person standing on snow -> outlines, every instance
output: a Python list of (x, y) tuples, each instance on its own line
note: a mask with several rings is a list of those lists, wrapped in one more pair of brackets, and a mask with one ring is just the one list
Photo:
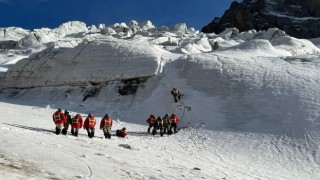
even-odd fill
[(78, 136), (79, 129), (81, 129), (83, 124), (83, 120), (80, 114), (75, 114), (77, 115), (73, 117), (71, 123), (71, 131), (72, 135), (77, 136)]
[(123, 138), (127, 136), (128, 134), (125, 127), (123, 127), (120, 131), (119, 128), (116, 132), (116, 136), (120, 137), (124, 137)]
[(160, 136), (163, 136), (163, 123), (161, 115), (160, 117), (159, 115), (154, 125), (152, 133), (154, 136), (156, 134), (158, 129), (160, 130)]
[(53, 115), (52, 118), (53, 116), (53, 120), (56, 126), (56, 134), (59, 135), (61, 131), (63, 124), (67, 123), (66, 122), (66, 118), (60, 107)]
[(111, 139), (111, 130), (113, 122), (113, 121), (109, 116), (107, 113), (102, 119), (100, 123), (100, 129), (103, 129), (103, 131), (105, 138)]
[(150, 115), (150, 116), (147, 120), (146, 122), (150, 125), (149, 126), (147, 132), (150, 133), (150, 130), (154, 125), (156, 121), (156, 119), (155, 115)]
[(70, 113), (66, 110), (65, 109), (64, 113), (66, 117), (66, 124), (65, 122), (64, 127), (62, 131), (62, 134), (66, 135), (67, 133), (67, 131), (69, 127), (70, 124), (71, 126), (72, 119)]
[(172, 96), (173, 95), (175, 103), (176, 101), (177, 103), (178, 99), (180, 100), (181, 99), (181, 95), (180, 91), (179, 91), (175, 88), (174, 87), (171, 91)]
[(169, 122), (170, 119), (169, 114), (164, 114), (166, 115), (162, 118), (163, 124), (163, 133), (166, 134), (169, 132), (170, 124), (170, 120)]
[[(180, 119), (174, 114), (172, 114), (170, 118), (170, 127), (169, 134), (170, 134), (174, 133), (172, 132), (177, 133), (177, 126), (179, 123)], [(174, 131), (172, 131), (173, 128)]]
[(89, 113), (87, 118), (85, 120), (83, 128), (87, 130), (88, 136), (90, 138), (94, 137), (94, 133), (95, 129), (96, 121), (95, 117), (90, 113)]

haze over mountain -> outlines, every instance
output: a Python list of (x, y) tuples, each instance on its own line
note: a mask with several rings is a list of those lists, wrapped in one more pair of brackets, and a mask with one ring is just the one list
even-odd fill
[[(96, 26), (73, 20), (53, 29), (46, 28), (31, 30), (14, 27), (0, 29), (0, 101), (1, 124), (0, 153), (0, 177), (14, 179), (191, 179), (319, 179), (320, 157), (320, 117), (319, 39), (297, 39), (276, 28), (260, 31), (252, 30), (240, 33), (238, 29), (227, 29), (220, 34), (210, 33), (201, 33), (183, 23), (170, 27), (155, 27), (151, 21), (143, 22), (132, 21), (128, 23), (119, 23), (109, 26), (102, 24)], [(85, 130), (81, 129), (79, 137), (70, 136), (55, 135), (52, 115), (59, 107), (67, 109), (74, 115), (78, 113), (85, 117), (90, 113), (94, 114), (98, 121), (107, 113), (114, 119), (113, 134), (116, 129), (126, 126), (129, 132), (128, 138), (122, 139), (114, 136), (109, 140), (104, 138), (101, 130), (96, 127), (96, 138), (88, 139)], [(176, 114), (181, 117), (180, 132), (171, 136), (167, 135), (163, 137), (147, 134), (146, 119), (152, 114), (162, 117), (165, 113)], [(181, 102), (175, 104), (169, 91), (174, 87), (178, 88), (184, 95)]]

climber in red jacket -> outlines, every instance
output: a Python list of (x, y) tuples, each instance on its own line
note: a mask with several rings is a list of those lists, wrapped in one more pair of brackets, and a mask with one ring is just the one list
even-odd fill
[(90, 138), (94, 137), (94, 133), (95, 129), (96, 121), (95, 117), (90, 113), (89, 113), (87, 118), (85, 120), (83, 128), (87, 130), (88, 136)]
[(113, 122), (113, 121), (109, 116), (107, 113), (102, 119), (100, 123), (100, 129), (102, 129), (104, 133), (105, 138), (111, 139), (111, 130)]
[(56, 134), (59, 135), (61, 131), (63, 126), (66, 122), (66, 118), (64, 114), (61, 109), (60, 107), (53, 115), (52, 117), (54, 122), (56, 126)]
[(127, 136), (128, 134), (125, 127), (123, 127), (120, 131), (119, 128), (116, 132), (116, 136), (120, 137), (124, 137), (123, 138)]
[(80, 114), (75, 114), (77, 115), (73, 117), (71, 123), (71, 128), (72, 126), (71, 131), (72, 135), (77, 136), (78, 136), (79, 129), (81, 129), (83, 124), (83, 120)]
[(150, 115), (150, 116), (146, 121), (149, 125), (147, 132), (150, 133), (150, 129), (153, 127), (156, 122), (157, 119), (155, 115)]
[[(169, 120), (170, 122), (170, 127), (169, 134), (172, 134), (172, 132), (177, 133), (177, 127), (179, 124), (180, 119), (174, 114), (172, 114)], [(174, 131), (171, 130), (173, 129)]]

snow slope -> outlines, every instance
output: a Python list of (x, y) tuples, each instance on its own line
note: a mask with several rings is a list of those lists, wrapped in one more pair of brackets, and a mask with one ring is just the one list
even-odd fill
[[(192, 28), (188, 29), (185, 24), (179, 24), (171, 28), (164, 27), (156, 28), (150, 21), (139, 24), (133, 20), (129, 25), (120, 23), (107, 27), (101, 25), (97, 28), (86, 28), (81, 22), (67, 23), (56, 29), (44, 29), (33, 32), (47, 41), (28, 41), (33, 45), (10, 49), (3, 49), (1, 67), (5, 67), (0, 80), (0, 112), (5, 115), (0, 117), (1, 129), (0, 164), (1, 178), (20, 179), (193, 179), (319, 179), (320, 158), (319, 153), (320, 130), (319, 117), (320, 104), (319, 49), (312, 41), (293, 38), (276, 29), (261, 32), (251, 31), (240, 33), (235, 29), (228, 29), (220, 35), (199, 33)], [(125, 126), (129, 131), (129, 137), (124, 139), (114, 137), (110, 140), (104, 139), (101, 130), (96, 129), (96, 137), (92, 139), (87, 138), (85, 131), (81, 129), (79, 138), (53, 134), (54, 126), (51, 116), (59, 106), (72, 112), (72, 116), (79, 112), (84, 116), (91, 112), (98, 117), (98, 123), (106, 112), (116, 121), (112, 131)], [(175, 113), (182, 117), (180, 133), (171, 136), (153, 137), (146, 133), (146, 120), (150, 114), (162, 116), (166, 113)], [(169, 91), (174, 87), (178, 88), (184, 95), (179, 103), (174, 103)], [(138, 87), (133, 94), (121, 96), (118, 90), (131, 85)], [(8, 52), (14, 52), (14, 58), (20, 53), (27, 57), (7, 67), (6, 63), (13, 59)], [(36, 37), (29, 34), (23, 40)], [(129, 145), (131, 149), (123, 148)]]

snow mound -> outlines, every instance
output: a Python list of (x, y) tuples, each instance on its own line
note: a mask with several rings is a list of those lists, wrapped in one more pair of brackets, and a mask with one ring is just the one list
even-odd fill
[(315, 54), (320, 53), (320, 49), (314, 45), (311, 41), (303, 39), (298, 39), (288, 36), (284, 36), (271, 40), (272, 45), (276, 48), (285, 50), (289, 52), (294, 56), (310, 54)]
[[(50, 48), (28, 58), (20, 61), (11, 68), (8, 71), (5, 78), (1, 84), (2, 87), (25, 87), (48, 86), (56, 86), (68, 84), (78, 85), (85, 84), (89, 82), (96, 83), (102, 83), (114, 80), (128, 79), (140, 77), (145, 77), (152, 76), (159, 73), (160, 66), (159, 61), (161, 54), (161, 49), (137, 42), (129, 42), (116, 40), (111, 37), (107, 37), (103, 40), (101, 37), (99, 41), (93, 41), (89, 43), (83, 43), (71, 49), (58, 49)], [(71, 67), (73, 68), (66, 69), (66, 67)]]
[(117, 32), (113, 29), (109, 27), (102, 29), (101, 34), (106, 35), (110, 35), (108, 36), (115, 34), (117, 34)]
[(281, 49), (277, 49), (271, 45), (270, 41), (262, 39), (254, 39), (246, 42), (244, 42), (236, 46), (225, 49), (230, 52), (231, 51), (236, 51), (241, 52), (241, 51), (245, 52), (249, 52), (252, 53), (257, 56), (287, 56), (291, 55), (290, 53), (286, 51)]
[(239, 31), (235, 28), (231, 28), (233, 29), (229, 29), (224, 32), (225, 36), (228, 38), (240, 39), (244, 41), (249, 41), (255, 39), (261, 39), (270, 40), (275, 39), (279, 37), (286, 36), (288, 36), (284, 31), (280, 30), (277, 28), (271, 28), (265, 31), (261, 31), (257, 32), (256, 30), (250, 30), (239, 34)]
[(116, 23), (113, 25), (113, 29), (118, 32), (124, 32), (128, 30), (130, 28), (126, 25), (127, 24), (123, 22), (121, 23)]
[(63, 37), (68, 35), (75, 34), (83, 32), (88, 32), (88, 28), (87, 28), (85, 23), (78, 21), (69, 21), (71, 22), (64, 23), (57, 28), (52, 30), (56, 35), (58, 37)]
[(0, 28), (0, 37), (1, 39), (10, 40), (14, 40), (16, 41), (21, 39), (29, 34), (30, 32), (31, 31), (27, 30), (17, 27), (9, 27), (7, 28)]
[(210, 39), (209, 42), (211, 46), (212, 46), (214, 50), (219, 49), (217, 50), (221, 50), (231, 47), (236, 46), (240, 44), (240, 42), (238, 42), (232, 39), (230, 40), (226, 40), (220, 37), (216, 37), (218, 38)]
[(178, 31), (180, 33), (187, 33), (188, 28), (187, 27), (186, 23), (177, 23), (179, 24), (175, 24), (173, 28), (174, 31)]
[(147, 31), (155, 28), (155, 27), (151, 21), (150, 20), (140, 23), (140, 28), (145, 31)]
[(25, 49), (32, 48), (38, 48), (43, 47), (43, 42), (41, 42), (41, 40), (39, 36), (38, 37), (36, 33), (31, 33), (29, 34), (25, 37), (21, 39), (18, 43), (19, 47), (22, 48), (27, 48)]
[(185, 53), (186, 54), (190, 54), (208, 52), (212, 50), (211, 43), (210, 45), (209, 41), (207, 37), (203, 38), (199, 38), (193, 39), (189, 41), (184, 42), (182, 46), (181, 44), (181, 52)]
[(253, 39), (255, 40), (251, 40), (240, 44), (239, 45), (232, 48), (230, 49), (232, 49), (235, 48), (233, 49), (246, 50), (256, 49), (265, 50), (275, 50), (272, 45), (268, 40), (258, 39)]
[(157, 38), (153, 40), (150, 41), (151, 44), (156, 44), (166, 46), (178, 46), (179, 44), (179, 40), (181, 39), (174, 37), (161, 37)]
[(220, 33), (218, 36), (224, 39), (230, 39), (234, 37), (239, 35), (239, 30), (236, 28), (227, 28), (227, 29)]

